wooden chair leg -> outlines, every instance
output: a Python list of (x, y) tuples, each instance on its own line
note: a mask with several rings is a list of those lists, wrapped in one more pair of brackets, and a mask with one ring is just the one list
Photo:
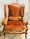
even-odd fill
[(27, 39), (27, 30), (25, 33), (25, 39)]
[(4, 39), (5, 39), (5, 32), (4, 34)]

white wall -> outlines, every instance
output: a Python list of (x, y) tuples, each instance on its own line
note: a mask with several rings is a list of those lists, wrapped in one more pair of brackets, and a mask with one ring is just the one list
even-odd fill
[(18, 3), (24, 3), (25, 5), (25, 12), (29, 12), (29, 4), (28, 0), (18, 0)]

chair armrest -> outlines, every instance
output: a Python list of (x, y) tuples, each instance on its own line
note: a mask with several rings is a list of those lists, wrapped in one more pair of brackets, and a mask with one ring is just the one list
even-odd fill
[(7, 23), (7, 18), (3, 19), (1, 23), (3, 24), (1, 25), (6, 25)]
[(1, 23), (2, 23), (3, 26), (5, 23), (5, 19), (3, 19)]
[(23, 19), (22, 20), (25, 25), (28, 25), (28, 21)]

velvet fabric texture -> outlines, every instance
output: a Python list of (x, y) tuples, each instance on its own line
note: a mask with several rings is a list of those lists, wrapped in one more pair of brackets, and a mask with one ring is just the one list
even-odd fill
[[(24, 16), (24, 5), (18, 4), (15, 3), (15, 4), (10, 4), (10, 5), (8, 5), (8, 10), (9, 12), (8, 12), (8, 19), (9, 21), (7, 22), (7, 24), (5, 25), (5, 27), (4, 27), (4, 32), (6, 33), (6, 32), (11, 32), (12, 34), (13, 32), (19, 32), (20, 33), (20, 32), (23, 32), (26, 31), (26, 26), (23, 24), (22, 20)], [(21, 20), (19, 20), (20, 18), (18, 19), (18, 17), (22, 17), (22, 19)], [(17, 18), (16, 17), (17, 17)], [(13, 19), (13, 20), (12, 20)], [(17, 19), (18, 19), (18, 20)]]

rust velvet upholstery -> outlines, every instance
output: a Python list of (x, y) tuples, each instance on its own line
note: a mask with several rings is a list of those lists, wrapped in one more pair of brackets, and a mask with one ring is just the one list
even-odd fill
[(22, 21), (9, 21), (5, 27), (4, 30), (4, 32), (8, 32), (9, 30), (9, 33), (14, 32), (20, 32), (18, 33), (22, 32), (25, 32), (26, 31), (26, 27), (23, 23)]
[(25, 8), (24, 4), (20, 4), (15, 3), (8, 5), (6, 5), (4, 7), (5, 12), (4, 10), (4, 12), (5, 16), (4, 14), (5, 18), (8, 18), (8, 22), (6, 19), (7, 23), (6, 25), (5, 23), (4, 32), (4, 33), (8, 32), (9, 33), (22, 33), (26, 31), (26, 26), (23, 22), (22, 20), (24, 17), (24, 12)]

